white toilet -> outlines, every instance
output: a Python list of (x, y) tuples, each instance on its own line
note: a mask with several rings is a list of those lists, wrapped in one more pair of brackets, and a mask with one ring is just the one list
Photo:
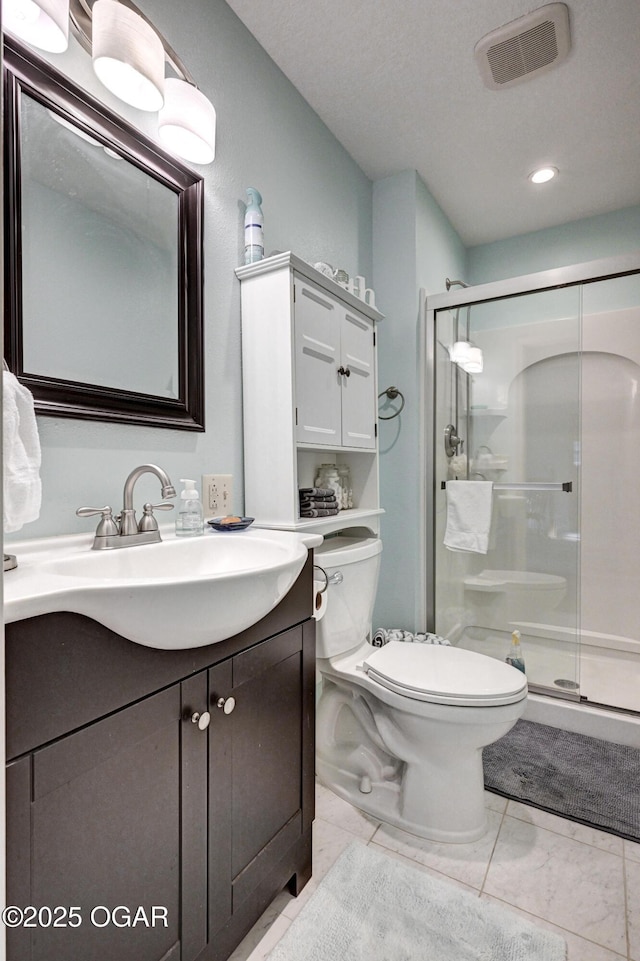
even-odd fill
[(422, 837), (440, 841), (469, 842), (482, 836), (486, 823), (481, 749), (507, 733), (525, 711), (527, 680), (520, 671), (498, 660), (450, 646), (391, 642), (377, 649), (368, 643), (382, 547), (379, 538), (340, 535), (326, 540), (315, 552), (316, 562), (328, 575), (327, 604), (317, 623), (317, 657), (323, 685), (317, 712), (317, 775), (327, 787), (374, 817)]

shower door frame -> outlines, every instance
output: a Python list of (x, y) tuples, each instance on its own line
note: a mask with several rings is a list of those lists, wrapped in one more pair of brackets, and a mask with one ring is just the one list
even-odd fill
[[(441, 425), (436, 424), (435, 383), (436, 313), (441, 310), (463, 308), (493, 301), (601, 281), (640, 273), (640, 250), (630, 253), (533, 273), (479, 285), (466, 287), (435, 295), (427, 295), (421, 291), (421, 313), (424, 317), (424, 375), (421, 379), (422, 385), (420, 410), (422, 419), (421, 432), (423, 439), (423, 503), (425, 511), (419, 568), (425, 573), (424, 620), (428, 631), (435, 632), (436, 604), (436, 559), (435, 518), (436, 498), (442, 479), (435, 476), (435, 446), (441, 436)], [(530, 691), (569, 700), (580, 700), (580, 693), (556, 692), (546, 687), (529, 684)]]

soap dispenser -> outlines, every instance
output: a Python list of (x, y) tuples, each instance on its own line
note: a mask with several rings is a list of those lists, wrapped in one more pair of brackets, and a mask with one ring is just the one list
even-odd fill
[(197, 536), (203, 534), (204, 528), (204, 518), (203, 509), (195, 481), (190, 479), (180, 479), (185, 486), (180, 495), (180, 504), (176, 520), (176, 536)]

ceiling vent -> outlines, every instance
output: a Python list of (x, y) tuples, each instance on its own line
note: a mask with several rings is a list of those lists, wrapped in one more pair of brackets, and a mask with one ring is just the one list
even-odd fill
[(567, 55), (570, 49), (569, 18), (567, 5), (558, 2), (548, 4), (489, 33), (476, 44), (474, 53), (484, 83), (490, 89), (497, 90), (512, 86), (536, 74), (540, 74), (559, 64)]

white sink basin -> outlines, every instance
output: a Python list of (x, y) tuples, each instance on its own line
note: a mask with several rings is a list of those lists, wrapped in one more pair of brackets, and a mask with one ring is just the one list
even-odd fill
[(197, 538), (177, 538), (172, 533), (164, 534), (162, 543), (107, 551), (90, 551), (91, 538), (83, 536), (53, 538), (29, 544), (23, 553), (20, 543), (11, 546), (18, 558), (18, 568), (5, 575), (5, 622), (63, 610), (87, 615), (130, 640), (149, 647), (164, 649), (194, 648), (221, 641), (253, 625), (273, 609), (291, 588), (306, 561), (308, 539), (293, 533), (257, 529), (239, 532), (208, 532)]

